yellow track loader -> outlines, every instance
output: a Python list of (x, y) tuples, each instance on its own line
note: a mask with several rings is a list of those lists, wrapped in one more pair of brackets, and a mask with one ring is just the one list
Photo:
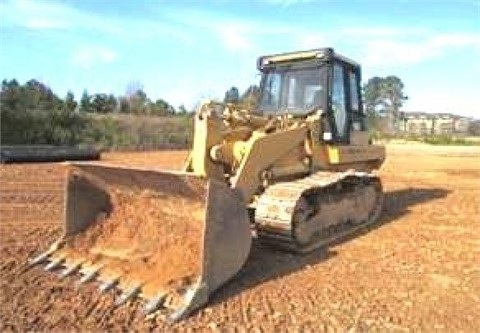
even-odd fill
[(47, 251), (30, 260), (30, 265), (45, 264), (45, 270), (58, 272), (60, 277), (79, 276), (81, 283), (98, 280), (100, 291), (117, 290), (116, 304), (120, 305), (137, 296), (145, 300), (144, 314), (162, 314), (171, 322), (178, 321), (208, 302), (209, 296), (238, 272), (248, 258), (252, 237), (257, 237), (260, 242), (298, 253), (304, 253), (328, 244), (374, 222), (380, 214), (383, 200), (381, 181), (373, 172), (384, 162), (385, 148), (369, 143), (361, 97), (360, 65), (328, 48), (259, 57), (257, 65), (262, 77), (255, 107), (250, 108), (240, 103), (203, 102), (196, 113), (193, 146), (183, 171), (133, 168), (96, 163), (73, 163), (68, 165), (69, 173), (65, 194), (64, 234)]

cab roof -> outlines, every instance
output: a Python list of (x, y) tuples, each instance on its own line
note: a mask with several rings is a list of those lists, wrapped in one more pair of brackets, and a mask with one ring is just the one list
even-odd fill
[(328, 61), (333, 59), (337, 59), (350, 64), (356, 67), (360, 67), (360, 64), (350, 59), (335, 52), (333, 48), (321, 48), (309, 50), (290, 52), (263, 56), (259, 57), (257, 62), (257, 66), (258, 70), (262, 71), (266, 67), (270, 65), (277, 64), (288, 63), (300, 61), (313, 60)]

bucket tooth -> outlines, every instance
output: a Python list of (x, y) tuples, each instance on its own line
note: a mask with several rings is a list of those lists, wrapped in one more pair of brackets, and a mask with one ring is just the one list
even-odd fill
[(142, 285), (140, 284), (139, 284), (125, 291), (119, 298), (115, 303), (115, 306), (120, 306), (127, 302), (129, 300), (133, 298), (138, 294), (140, 293)]
[(100, 268), (96, 268), (87, 273), (80, 279), (79, 284), (80, 285), (85, 284), (89, 282), (94, 280), (97, 276), (100, 270)]
[(31, 267), (36, 265), (42, 263), (47, 260), (49, 256), (59, 249), (62, 245), (64, 243), (60, 241), (56, 241), (58, 242), (53, 243), (48, 250), (42, 253), (36, 257), (28, 261), (28, 267)]
[(69, 267), (67, 266), (63, 272), (59, 275), (59, 278), (62, 279), (68, 276), (73, 274), (74, 273), (79, 270), (82, 264), (80, 261), (79, 263), (73, 264), (73, 265)]
[(45, 267), (45, 271), (52, 271), (59, 267), (65, 262), (65, 258), (58, 258), (60, 259), (55, 259), (48, 263)]
[(113, 278), (115, 279), (108, 280), (103, 283), (99, 286), (99, 291), (102, 293), (104, 293), (108, 291), (114, 287), (119, 283), (119, 278)]
[(53, 253), (49, 251), (45, 251), (47, 252), (42, 253), (29, 261), (28, 264), (29, 267), (34, 266), (38, 264), (42, 263), (48, 259), (48, 257)]
[(164, 302), (167, 295), (167, 293), (165, 292), (160, 294), (154, 298), (150, 299), (148, 302), (145, 306), (142, 312), (146, 316), (154, 312), (160, 308)]
[(184, 318), (186, 313), (187, 313), (187, 307), (183, 307), (176, 309), (171, 313), (169, 315), (166, 319), (166, 322), (169, 324), (173, 324), (179, 321), (183, 318)]

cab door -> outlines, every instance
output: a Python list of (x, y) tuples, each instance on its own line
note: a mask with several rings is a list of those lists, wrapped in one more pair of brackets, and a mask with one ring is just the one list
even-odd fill
[(348, 144), (350, 140), (350, 134), (351, 130), (361, 131), (365, 130), (362, 108), (360, 80), (360, 68), (338, 60), (334, 60), (330, 75), (331, 81), (331, 90), (329, 120), (331, 125), (332, 141), (336, 143), (341, 143)]
[(347, 102), (347, 92), (348, 88), (346, 85), (346, 76), (345, 65), (339, 61), (333, 61), (331, 80), (332, 85), (330, 112), (330, 121), (332, 125), (332, 129), (333, 141), (337, 143), (348, 143), (349, 139), (350, 107)]

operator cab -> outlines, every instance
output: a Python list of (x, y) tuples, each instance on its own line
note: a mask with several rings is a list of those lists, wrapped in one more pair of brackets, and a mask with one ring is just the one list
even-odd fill
[(334, 52), (331, 48), (320, 49), (259, 57), (257, 67), (262, 73), (257, 111), (265, 115), (276, 115), (289, 114), (295, 116), (304, 116), (322, 110), (325, 116), (325, 132), (321, 140), (330, 142), (343, 143), (349, 143), (350, 131), (366, 131), (365, 122), (361, 97), (361, 70), (359, 64)]

